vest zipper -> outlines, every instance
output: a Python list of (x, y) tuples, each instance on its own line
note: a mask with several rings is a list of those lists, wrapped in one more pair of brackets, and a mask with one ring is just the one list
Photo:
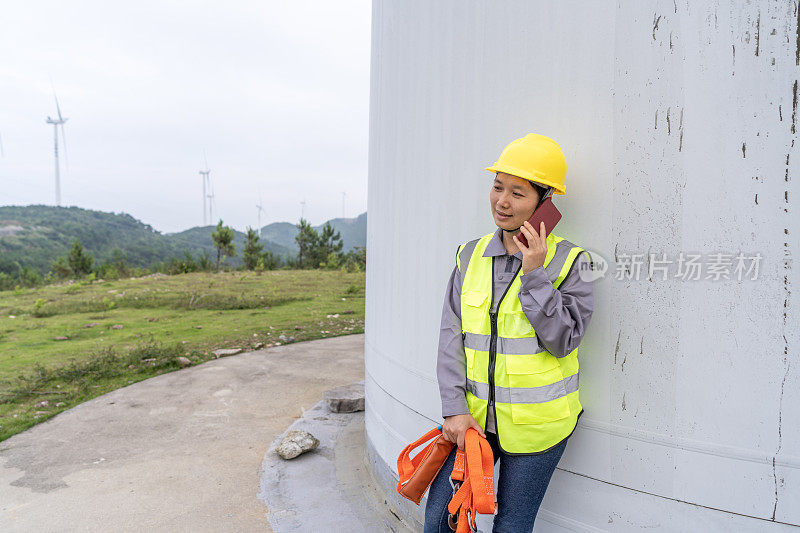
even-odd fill
[[(491, 325), (490, 352), (490, 359), (488, 371), (489, 389), (489, 400), (487, 409), (494, 409), (494, 374), (496, 354), (497, 324), (497, 312), (491, 313), (490, 311)], [(496, 412), (493, 412), (495, 423), (495, 430), (497, 430), (497, 425)]]
[[(577, 426), (560, 442), (543, 451), (527, 453), (517, 453), (505, 451), (500, 443), (499, 426), (496, 411), (494, 392), (494, 370), (496, 354), (497, 324), (497, 318), (499, 311), (499, 306), (513, 281), (522, 268), (521, 264), (507, 286), (505, 291), (498, 302), (497, 309), (494, 313), (489, 312), (491, 320), (490, 357), (489, 370), (489, 400), (487, 410), (487, 418), (488, 416), (488, 409), (492, 409), (495, 423), (495, 431), (497, 435), (499, 449), (505, 454), (518, 456), (529, 455), (540, 455), (548, 452), (564, 443), (572, 434)], [(490, 309), (493, 304), (494, 298), (494, 264), (495, 256), (492, 256), (492, 301), (490, 304)], [(577, 416), (578, 420), (584, 411), (582, 408)], [(486, 424), (484, 424), (484, 432), (486, 428)]]
[[(499, 442), (499, 426), (496, 414), (494, 387), (494, 375), (496, 355), (496, 348), (498, 332), (497, 327), (497, 317), (499, 312), (499, 308), (504, 298), (517, 275), (520, 271), (523, 265), (520, 265), (507, 285), (497, 304), (497, 308), (494, 313), (490, 311), (491, 327), (488, 374), (489, 388), (489, 401), (486, 409), (492, 409), (495, 423), (495, 430), (498, 436)], [(489, 309), (493, 305), (494, 297), (494, 264), (496, 256), (492, 256), (492, 302)]]

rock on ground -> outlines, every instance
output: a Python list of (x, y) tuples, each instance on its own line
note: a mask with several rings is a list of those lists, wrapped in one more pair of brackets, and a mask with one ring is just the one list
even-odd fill
[(286, 435), (278, 446), (276, 452), (284, 459), (292, 459), (308, 451), (315, 449), (319, 445), (320, 441), (306, 430), (291, 430)]
[(365, 406), (364, 389), (364, 380), (348, 385), (328, 390), (323, 393), (323, 399), (331, 412), (340, 413), (351, 413), (364, 410)]
[(222, 357), (236, 355), (244, 351), (240, 348), (235, 348), (231, 349), (218, 349), (213, 352), (217, 358)]

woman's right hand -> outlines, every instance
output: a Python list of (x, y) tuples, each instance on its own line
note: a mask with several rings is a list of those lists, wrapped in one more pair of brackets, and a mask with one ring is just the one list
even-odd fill
[(471, 414), (467, 414), (447, 416), (442, 426), (442, 433), (445, 440), (455, 443), (460, 450), (464, 451), (465, 435), (467, 428), (474, 427), (483, 438), (487, 438), (480, 426)]

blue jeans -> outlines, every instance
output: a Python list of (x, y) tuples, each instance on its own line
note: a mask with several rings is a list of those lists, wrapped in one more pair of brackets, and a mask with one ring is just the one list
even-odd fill
[[(500, 460), (499, 476), (496, 482), (496, 496), (498, 510), (493, 522), (493, 532), (511, 532), (516, 533), (533, 531), (534, 523), (540, 505), (552, 475), (566, 447), (566, 440), (559, 445), (545, 453), (533, 455), (508, 455), (499, 450), (496, 434), (487, 432), (486, 435), (493, 451), (495, 463)], [(450, 481), (457, 447), (453, 448), (447, 460), (430, 487), (425, 512), (424, 533), (452, 533), (448, 523), (448, 514), (447, 506), (452, 497), (452, 488)]]

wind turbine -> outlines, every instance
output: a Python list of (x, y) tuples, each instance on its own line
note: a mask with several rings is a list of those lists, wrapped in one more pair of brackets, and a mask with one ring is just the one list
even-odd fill
[(301, 206), (301, 219), (305, 218), (304, 217), (304, 212), (306, 201), (304, 200), (300, 202)]
[(61, 206), (60, 181), (58, 151), (58, 127), (61, 126), (61, 132), (64, 145), (65, 158), (66, 160), (66, 139), (63, 124), (69, 119), (62, 117), (57, 97), (53, 86), (53, 90), (58, 116), (56, 120), (47, 115), (46, 123), (53, 124), (54, 128), (54, 144), (55, 168), (56, 205)]
[(2, 141), (2, 136), (0, 136), (0, 156), (4, 157), (4, 151)]
[(342, 218), (345, 218), (345, 202), (346, 192), (342, 192)]
[(260, 194), (259, 197), (259, 203), (256, 207), (258, 211), (258, 233), (260, 239), (262, 236), (261, 217), (261, 213), (263, 209), (261, 198)]
[[(204, 150), (204, 156), (205, 170), (201, 170), (198, 172), (202, 175), (203, 198), (203, 222), (204, 226), (208, 226), (208, 222), (206, 218), (207, 213), (207, 209), (206, 204), (208, 198), (206, 190), (207, 182), (208, 182), (210, 186), (210, 177), (209, 179), (210, 171), (208, 168), (206, 156)], [(210, 217), (210, 210), (208, 213)]]
[(213, 206), (215, 206), (214, 200), (215, 196), (212, 185), (209, 177), (209, 192), (208, 197), (209, 203), (208, 207), (209, 211), (209, 220), (213, 226)]

